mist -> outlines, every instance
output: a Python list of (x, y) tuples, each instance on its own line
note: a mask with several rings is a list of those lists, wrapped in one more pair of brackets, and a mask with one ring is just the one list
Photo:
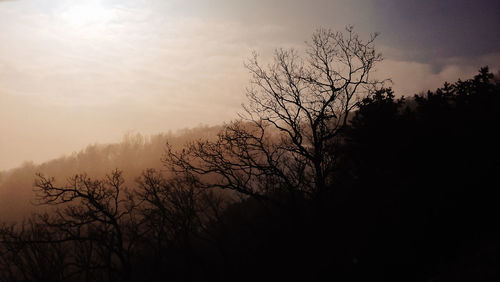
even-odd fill
[[(486, 34), (480, 44), (468, 44), (463, 54), (451, 50), (449, 45), (463, 45), (462, 39), (473, 40), (471, 33), (460, 34), (447, 25), (437, 31), (432, 29), (425, 31), (420, 23), (396, 23), (389, 14), (406, 13), (408, 8), (388, 1), (379, 3), (332, 1), (317, 1), (311, 4), (303, 1), (265, 3), (257, 2), (236, 4), (220, 1), (207, 5), (201, 1), (141, 1), (88, 1), (84, 4), (71, 1), (5, 1), (0, 4), (0, 117), (0, 169), (14, 168), (26, 161), (42, 162), (81, 150), (88, 144), (118, 142), (127, 132), (138, 132), (147, 135), (201, 125), (216, 125), (236, 118), (245, 99), (245, 89), (248, 85), (249, 76), (244, 64), (254, 50), (268, 59), (277, 46), (304, 49), (303, 42), (316, 27), (325, 26), (340, 29), (353, 24), (361, 34), (381, 33), (377, 44), (385, 59), (374, 74), (382, 78), (392, 77), (397, 95), (408, 95), (439, 87), (443, 80), (450, 81), (471, 76), (482, 66), (489, 64), (493, 69), (499, 65), (498, 40), (494, 30)], [(445, 10), (452, 4), (442, 4), (442, 18), (434, 18), (434, 12), (422, 11), (419, 15), (437, 23), (460, 16), (463, 11), (457, 8)], [(498, 5), (494, 3), (492, 8), (479, 11), (471, 10), (472, 16), (480, 13), (493, 22), (485, 26), (496, 26), (495, 19), (488, 16)], [(443, 35), (444, 41), (429, 41), (428, 46), (418, 39), (429, 34)], [(407, 47), (418, 41), (418, 51)], [(469, 25), (479, 25), (468, 20)], [(466, 5), (460, 1), (458, 7)], [(385, 7), (383, 14), (377, 14)]]
[(173, 148), (179, 149), (185, 144), (203, 138), (214, 139), (221, 126), (203, 127), (179, 130), (174, 133), (158, 134), (146, 136), (136, 133), (125, 134), (120, 142), (108, 144), (92, 144), (74, 153), (37, 164), (33, 162), (27, 162), (16, 168), (4, 171), (0, 175), (0, 221), (14, 221), (23, 219), (36, 211), (37, 207), (32, 204), (36, 202), (33, 191), (35, 175), (39, 173), (56, 178), (60, 184), (64, 184), (69, 177), (84, 172), (91, 178), (101, 178), (118, 168), (126, 172), (125, 181), (131, 188), (136, 185), (136, 181), (146, 168), (156, 168), (161, 169), (163, 165), (162, 159), (165, 153), (165, 145), (168, 141)]

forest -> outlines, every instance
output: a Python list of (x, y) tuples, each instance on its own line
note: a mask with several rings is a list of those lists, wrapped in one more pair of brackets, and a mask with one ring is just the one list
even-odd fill
[(277, 49), (271, 65), (263, 65), (257, 54), (246, 65), (252, 76), (241, 118), (219, 126), (202, 127), (148, 137), (130, 134), (119, 144), (91, 145), (81, 152), (38, 165), (29, 163), (0, 175), (0, 281), (339, 281), (500, 281), (500, 229), (497, 223), (500, 208), (497, 195), (500, 158), (498, 127), (500, 120), (500, 79), (485, 66), (472, 78), (445, 84), (440, 88), (406, 98), (392, 91), (387, 80), (376, 80), (369, 75), (382, 57), (374, 49), (376, 34), (364, 41), (349, 27), (343, 33), (322, 29), (315, 32), (305, 54), (286, 49)]

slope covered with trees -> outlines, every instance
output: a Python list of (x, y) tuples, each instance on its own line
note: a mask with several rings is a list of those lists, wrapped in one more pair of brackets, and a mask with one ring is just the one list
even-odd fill
[(90, 177), (99, 178), (118, 168), (126, 172), (124, 178), (127, 184), (134, 184), (136, 178), (140, 176), (146, 168), (160, 168), (162, 164), (161, 159), (166, 152), (164, 144), (168, 141), (175, 148), (181, 148), (186, 142), (204, 138), (214, 138), (221, 126), (202, 126), (197, 128), (181, 130), (175, 133), (160, 134), (149, 136), (145, 136), (138, 134), (126, 134), (121, 142), (113, 144), (98, 144), (90, 145), (81, 151), (40, 164), (36, 164), (28, 162), (19, 167), (0, 173), (0, 220), (4, 221), (19, 220), (28, 215), (37, 208), (31, 204), (34, 200), (33, 188), (34, 176), (38, 173), (52, 176), (64, 183), (65, 179), (84, 172)]

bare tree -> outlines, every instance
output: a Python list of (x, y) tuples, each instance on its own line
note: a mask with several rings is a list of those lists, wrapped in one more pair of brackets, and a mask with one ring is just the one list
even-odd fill
[[(147, 234), (148, 242), (155, 251), (159, 262), (162, 262), (168, 249), (178, 249), (189, 250), (190, 246), (191, 236), (196, 232), (199, 225), (199, 216), (202, 211), (202, 207), (198, 204), (202, 191), (192, 187), (187, 179), (173, 178), (167, 180), (162, 174), (152, 169), (147, 169), (138, 181), (139, 187), (138, 194), (142, 202), (140, 209), (143, 216)], [(187, 257), (191, 254), (186, 253)]]
[(197, 256), (194, 245), (194, 241), (199, 248), (200, 242), (212, 243), (213, 239), (209, 230), (214, 221), (218, 221), (218, 217), (225, 205), (224, 200), (212, 191), (199, 189), (193, 183), (191, 179), (180, 176), (167, 178), (159, 172), (148, 168), (138, 180), (137, 196), (141, 201), (139, 209), (143, 219), (144, 235), (146, 248), (154, 252), (149, 256), (154, 258), (154, 263), (160, 267), (182, 263), (184, 268), (184, 275), (190, 276)]
[(30, 218), (21, 223), (10, 225), (4, 224), (0, 227), (0, 281), (64, 281), (71, 276), (72, 265), (67, 261), (69, 248), (68, 244), (60, 244), (61, 240), (61, 236), (34, 218)]
[(286, 192), (294, 198), (298, 195), (312, 197), (319, 195), (333, 184), (332, 174), (337, 156), (336, 149), (341, 141), (340, 134), (348, 123), (350, 114), (356, 107), (359, 101), (384, 82), (371, 79), (370, 74), (376, 63), (382, 60), (381, 54), (376, 53), (374, 46), (375, 34), (365, 41), (354, 32), (352, 27), (348, 27), (345, 32), (336, 32), (326, 29), (320, 29), (315, 32), (303, 55), (295, 50), (279, 49), (275, 51), (274, 61), (264, 68), (255, 53), (246, 66), (252, 75), (251, 84), (247, 91), (248, 103), (244, 105), (245, 113), (241, 115), (242, 119), (227, 125), (219, 134), (215, 141), (205, 140), (189, 143), (183, 151), (168, 150), (165, 161), (174, 171), (186, 173), (197, 180), (199, 186), (204, 188), (217, 187), (234, 190), (258, 198), (269, 198), (272, 194)]
[(123, 179), (120, 171), (115, 171), (103, 180), (93, 180), (85, 175), (77, 175), (69, 179), (67, 185), (63, 186), (54, 185), (54, 179), (39, 175), (36, 185), (36, 191), (39, 205), (53, 205), (58, 208), (49, 214), (39, 216), (39, 220), (62, 238), (58, 240), (48, 240), (47, 243), (55, 243), (72, 242), (76, 252), (72, 264), (77, 268), (76, 272), (81, 273), (87, 277), (96, 270), (100, 273), (104, 270), (108, 272), (107, 280), (114, 280), (117, 273), (121, 280), (125, 281), (129, 278), (131, 265), (130, 261), (131, 253), (139, 235), (137, 230), (138, 221), (135, 217), (136, 204), (131, 193), (128, 193), (123, 184)]
[(53, 208), (44, 213), (37, 213), (29, 220), (22, 224), (0, 226), (0, 281), (133, 281), (145, 279), (160, 279), (163, 272), (175, 273), (189, 280), (197, 259), (197, 254), (193, 242), (199, 247), (202, 241), (205, 246), (211, 243), (209, 228), (222, 211), (224, 203), (221, 197), (214, 195), (214, 191), (202, 190), (196, 187), (190, 179), (181, 176), (168, 178), (153, 169), (147, 169), (137, 181), (138, 187), (130, 191), (125, 187), (121, 172), (116, 170), (111, 174), (100, 180), (94, 180), (82, 173), (68, 179), (66, 185), (57, 185), (54, 178), (48, 178), (39, 174), (35, 184), (36, 188), (37, 204)]

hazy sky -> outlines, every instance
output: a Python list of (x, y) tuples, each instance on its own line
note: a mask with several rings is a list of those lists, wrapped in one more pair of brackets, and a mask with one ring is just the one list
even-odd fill
[(327, 1), (265, 0), (192, 0), (32, 0), (0, 1), (0, 170), (16, 166), (26, 160), (42, 161), (78, 150), (90, 143), (119, 141), (124, 134), (131, 131), (149, 134), (204, 124), (214, 124), (233, 119), (245, 100), (244, 91), (250, 76), (242, 65), (254, 49), (265, 57), (277, 47), (302, 47), (316, 27), (339, 29), (352, 24), (363, 36), (373, 32), (381, 32), (377, 45), (386, 60), (377, 68), (379, 77), (392, 77), (397, 94), (409, 94), (440, 86), (444, 80), (452, 81), (472, 76), (480, 66), (488, 64), (495, 70), (500, 66), (500, 1), (430, 0)]

